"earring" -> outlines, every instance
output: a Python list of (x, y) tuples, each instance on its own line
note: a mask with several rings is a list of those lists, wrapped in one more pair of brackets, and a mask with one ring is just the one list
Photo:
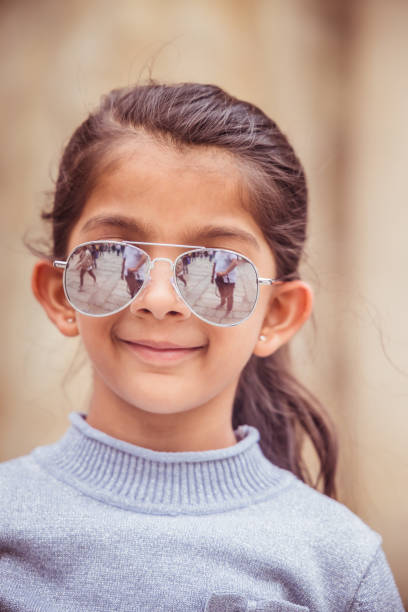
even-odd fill
[(260, 335), (259, 338), (260, 341), (265, 341), (267, 339), (265, 335)]
[(75, 322), (75, 318), (71, 317), (69, 317), (68, 319), (67, 317), (67, 322), (69, 323), (73, 323)]

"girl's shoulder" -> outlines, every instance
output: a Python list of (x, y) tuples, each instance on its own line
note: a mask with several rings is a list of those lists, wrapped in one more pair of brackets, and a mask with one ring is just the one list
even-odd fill
[[(376, 610), (402, 610), (397, 588), (382, 546), (382, 536), (344, 504), (331, 498), (303, 482), (283, 469), (287, 474), (286, 485), (259, 504), (252, 506), (251, 536), (259, 556), (266, 550), (267, 554), (265, 563), (272, 564), (274, 568), (285, 567), (294, 571), (297, 583), (302, 583), (323, 594), (325, 601), (332, 599), (337, 604), (334, 609), (361, 610)], [(394, 607), (380, 607), (383, 601), (393, 601)], [(376, 599), (381, 603), (377, 606), (372, 604)]]
[(309, 543), (315, 553), (332, 561), (334, 565), (349, 564), (351, 550), (362, 564), (368, 563), (374, 557), (382, 543), (382, 536), (343, 503), (324, 494), (293, 476), (279, 494), (262, 508), (266, 522), (275, 521), (279, 525), (278, 529), (291, 539), (295, 548)]
[(48, 484), (49, 478), (47, 475), (33, 459), (32, 452), (0, 463), (0, 516), (11, 515), (14, 508), (21, 510), (24, 506), (24, 502), (38, 496), (39, 491)]
[[(288, 533), (292, 533), (293, 550), (301, 559), (306, 543), (309, 550), (307, 566), (324, 578), (329, 590), (333, 588), (333, 578), (341, 587), (346, 580), (349, 585), (349, 591), (354, 594), (350, 610), (402, 611), (403, 607), (393, 574), (383, 548), (383, 537), (343, 503), (327, 496), (296, 478), (293, 483), (282, 492), (281, 503), (285, 498), (284, 509), (288, 522)], [(345, 602), (345, 595), (340, 587), (338, 595), (339, 601)]]
[(5, 484), (16, 475), (19, 474), (23, 471), (30, 470), (32, 467), (31, 453), (28, 453), (11, 459), (5, 460), (0, 462), (0, 484)]

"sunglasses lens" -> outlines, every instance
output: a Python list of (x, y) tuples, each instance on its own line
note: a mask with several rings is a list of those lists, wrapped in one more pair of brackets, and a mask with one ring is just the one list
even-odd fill
[(176, 276), (178, 289), (192, 311), (206, 321), (224, 326), (240, 323), (250, 315), (256, 303), (258, 291), (257, 273), (253, 264), (246, 257), (219, 248), (192, 252), (181, 257), (176, 263)]
[(117, 242), (100, 243), (96, 242), (77, 247), (71, 254), (68, 259), (65, 271), (65, 290), (69, 300), (74, 307), (85, 314), (102, 315), (114, 313), (128, 304), (141, 288), (146, 278), (149, 266), (146, 254), (137, 247)]

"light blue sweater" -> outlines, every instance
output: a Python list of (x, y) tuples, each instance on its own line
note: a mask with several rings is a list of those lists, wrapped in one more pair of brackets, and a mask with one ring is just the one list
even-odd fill
[(157, 452), (118, 440), (88, 425), (85, 414), (72, 412), (70, 428), (56, 443), (38, 447), (29, 454), (0, 464), (0, 611), (7, 612), (236, 612), (254, 611), (307, 612), (400, 612), (404, 609), (382, 547), (381, 537), (344, 506), (304, 484), (291, 473), (274, 465), (264, 456), (259, 445), (260, 434), (256, 428), (244, 424), (236, 430), (237, 444), (228, 448), (198, 452)]

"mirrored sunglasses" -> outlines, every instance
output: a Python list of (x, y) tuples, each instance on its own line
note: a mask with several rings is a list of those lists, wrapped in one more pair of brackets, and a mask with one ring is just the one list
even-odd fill
[[(253, 312), (258, 300), (259, 285), (271, 285), (280, 281), (276, 279), (259, 278), (255, 265), (246, 257), (232, 250), (198, 246), (110, 240), (98, 240), (80, 244), (73, 249), (66, 261), (54, 260), (54, 267), (64, 268), (63, 285), (66, 297), (74, 309), (83, 314), (95, 317), (109, 316), (126, 308), (142, 291), (150, 281), (150, 273), (156, 261), (168, 261), (172, 266), (172, 284), (177, 294), (194, 315), (207, 323), (218, 326), (227, 327), (239, 324), (246, 320)], [(192, 249), (180, 254), (174, 261), (162, 257), (151, 259), (148, 253), (137, 245), (161, 246)]]

